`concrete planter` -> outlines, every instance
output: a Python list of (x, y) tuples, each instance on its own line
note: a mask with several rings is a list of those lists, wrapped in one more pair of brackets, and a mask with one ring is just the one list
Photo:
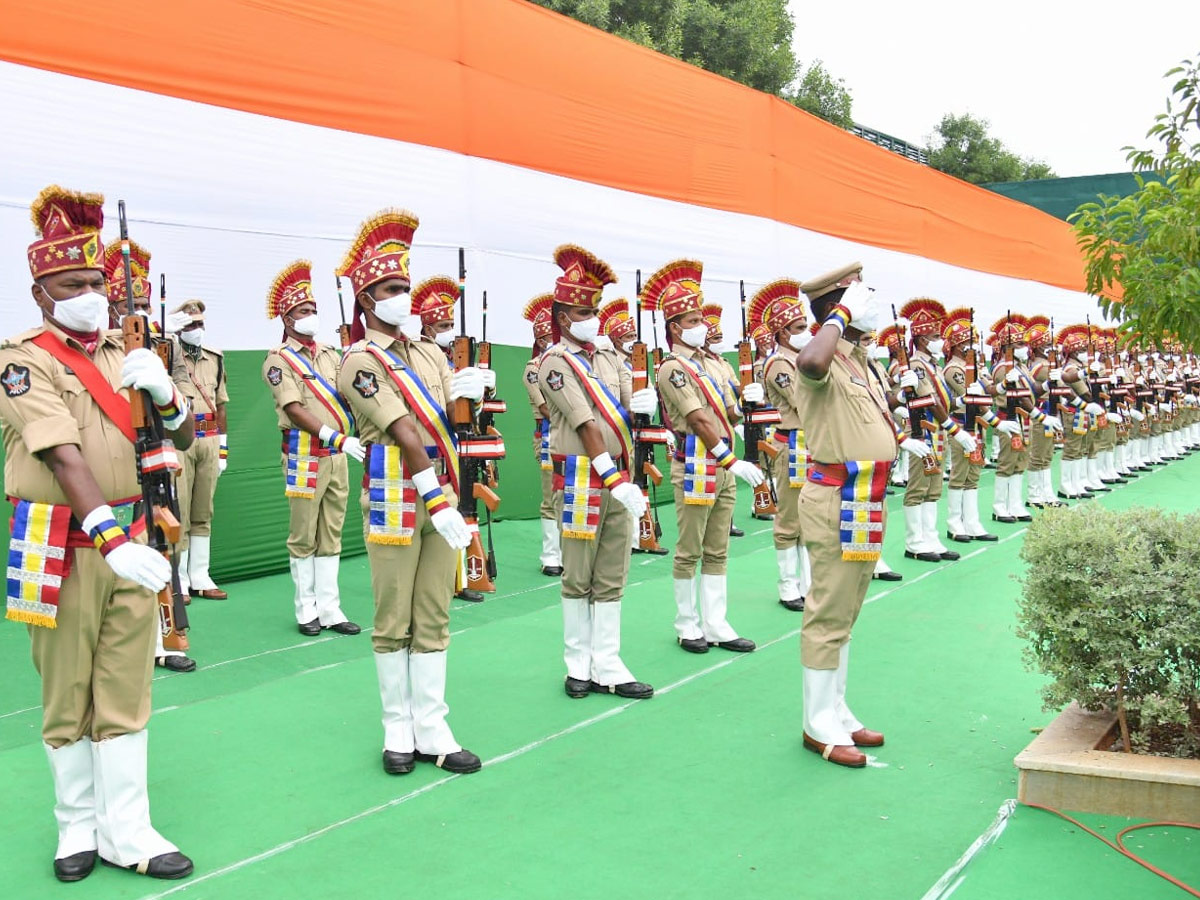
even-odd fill
[(1018, 800), (1023, 803), (1035, 803), (1066, 811), (1089, 812), (1146, 819), (1180, 821), (1200, 824), (1200, 761), (1120, 753), (1108, 750), (1116, 736), (1116, 713), (1085, 711), (1072, 702), (1014, 761), (1019, 771)]

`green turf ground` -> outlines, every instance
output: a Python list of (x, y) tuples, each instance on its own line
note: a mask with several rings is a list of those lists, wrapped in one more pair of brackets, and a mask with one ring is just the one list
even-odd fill
[[(561, 692), (561, 621), (556, 583), (537, 572), (537, 522), (505, 522), (495, 531), (501, 564), (499, 592), (481, 605), (454, 604), (448, 697), (456, 737), (486, 760), (481, 774), (451, 778), (425, 764), (406, 777), (389, 777), (380, 770), (379, 702), (368, 636), (303, 639), (292, 625), (291, 584), (286, 575), (230, 584), (230, 600), (191, 604), (197, 673), (161, 675), (155, 682), (150, 781), (155, 825), (196, 860), (194, 877), (168, 884), (101, 867), (81, 886), (58, 885), (50, 870), (55, 837), (51, 783), (39, 737), (38, 687), (23, 627), (0, 627), (0, 763), (4, 790), (0, 890), (4, 897), (183, 898), (435, 897), (448, 898), (923, 898), (993, 821), (1005, 800), (1017, 794), (1013, 757), (1052, 716), (1040, 710), (1039, 677), (1024, 671), (1012, 625), (1022, 527), (997, 525), (1001, 543), (968, 545), (961, 562), (937, 565), (903, 561), (898, 495), (885, 556), (906, 579), (898, 585), (875, 582), (854, 635), (849, 698), (859, 717), (888, 736), (871, 769), (839, 769), (800, 748), (799, 616), (778, 606), (769, 525), (738, 512), (747, 537), (732, 540), (730, 621), (761, 646), (755, 654), (686, 654), (674, 646), (670, 559), (634, 556), (625, 606), (624, 658), (638, 677), (657, 686), (656, 698), (636, 703), (595, 695), (573, 702)], [(955, 898), (1175, 897), (1181, 893), (1048, 813), (1018, 807), (1004, 831), (953, 879)], [(1115, 508), (1138, 504), (1188, 511), (1197, 505), (1200, 457), (1194, 456), (1141, 478), (1098, 501)], [(1192, 884), (1200, 884), (1200, 834), (1141, 834), (1130, 843)], [(366, 560), (357, 556), (342, 567), (343, 606), (352, 618), (367, 625), (371, 606)], [(1125, 820), (1087, 817), (1113, 835)], [(666, 507), (664, 542), (674, 544), (672, 510)], [(981, 495), (991, 500), (990, 470)]]

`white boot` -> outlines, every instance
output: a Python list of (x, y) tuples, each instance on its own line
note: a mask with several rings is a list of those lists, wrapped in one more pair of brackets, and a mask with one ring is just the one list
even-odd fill
[(921, 506), (904, 506), (905, 530), (905, 544), (906, 556), (932, 552), (927, 549), (925, 541)]
[(948, 510), (947, 525), (948, 534), (950, 538), (956, 540), (961, 537), (969, 537), (969, 533), (966, 528), (964, 517), (964, 490), (950, 488), (947, 493)]
[(411, 687), (413, 724), (415, 745), (418, 752), (435, 756), (449, 755), (462, 749), (455, 739), (446, 721), (448, 706), (445, 700), (446, 674), (446, 651), (418, 653), (409, 651), (409, 672)]
[(675, 578), (673, 582), (675, 603), (677, 608), (677, 613), (674, 624), (677, 636), (680, 640), (696, 640), (704, 637), (697, 611), (696, 594), (696, 579), (681, 579)]
[(621, 632), (621, 601), (592, 604), (591, 680), (602, 686), (608, 687), (627, 684), (636, 680), (620, 658)]
[(178, 848), (159, 834), (152, 826), (147, 791), (147, 732), (144, 730), (92, 743), (96, 807), (97, 839), (99, 854), (103, 859), (121, 866), (135, 865), (167, 853), (177, 852)]
[(315, 557), (290, 557), (289, 562), (290, 569), (295, 588), (294, 597), (295, 616), (298, 624), (305, 624), (318, 618), (316, 590)]
[(218, 588), (211, 578), (209, 572), (211, 541), (211, 535), (189, 535), (189, 558), (188, 571), (191, 588), (198, 591), (203, 590), (214, 590)]
[(704, 637), (711, 644), (738, 640), (738, 634), (727, 621), (727, 584), (726, 575), (716, 575), (700, 574), (700, 598), (702, 625)]
[(839, 652), (839, 665), (836, 671), (837, 713), (843, 728), (852, 734), (863, 728), (863, 724), (853, 713), (849, 708), (845, 700), (848, 672), (849, 639), (841, 645)]
[(394, 652), (374, 654), (381, 700), (384, 737), (383, 749), (394, 753), (414, 753), (415, 746), (410, 675), (410, 654), (407, 647)]
[(1086, 468), (1085, 484), (1088, 489), (1094, 492), (1104, 492), (1110, 489), (1103, 483), (1100, 474), (1098, 458), (1094, 456), (1087, 459)]
[(1019, 521), (1028, 521), (1031, 517), (1023, 498), (1024, 490), (1024, 474), (1019, 472), (1011, 477), (1008, 490), (1008, 514)]
[(318, 556), (313, 558), (315, 587), (315, 598), (318, 617), (321, 626), (328, 627), (349, 621), (340, 606), (340, 596), (338, 579), (340, 556)]
[(1008, 497), (1011, 478), (1007, 476), (1000, 476), (995, 476), (993, 503), (993, 520), (1006, 520), (1010, 518), (1008, 510)]
[(940, 555), (946, 554), (950, 551), (940, 540), (937, 520), (938, 516), (938, 501), (928, 501), (921, 505), (922, 515), (922, 531), (928, 551)]
[[(559, 523), (558, 519), (546, 519), (541, 519), (542, 547), (540, 558), (541, 567), (562, 567)], [(636, 536), (633, 544), (636, 546)]]
[(189, 550), (185, 549), (179, 553), (177, 563), (177, 571), (180, 583), (181, 594), (185, 597), (189, 597), (191, 585), (188, 573), (189, 559)]
[(785, 548), (776, 548), (776, 552), (778, 575), (777, 585), (780, 602), (791, 602), (800, 600), (804, 595), (800, 587), (799, 570), (800, 564), (799, 557), (800, 549), (796, 544)]
[(568, 676), (573, 679), (584, 681), (590, 680), (592, 671), (593, 607), (589, 598), (570, 598), (563, 596), (562, 600), (564, 639), (564, 661)]
[(97, 849), (97, 830), (93, 770), (92, 741), (85, 737), (76, 742), (56, 749), (44, 744), (53, 779), (56, 799), (54, 812), (58, 827), (58, 841), (55, 859), (61, 859), (86, 851)]
[(873, 577), (878, 578), (881, 576), (894, 572), (881, 555), (875, 562)]
[(997, 540), (996, 536), (989, 533), (980, 521), (978, 507), (978, 488), (972, 488), (963, 492), (962, 507), (965, 533), (976, 540)]
[(838, 704), (838, 669), (813, 669), (802, 665), (803, 721), (804, 733), (814, 740), (830, 746), (846, 746), (854, 744), (849, 731), (843, 723)]

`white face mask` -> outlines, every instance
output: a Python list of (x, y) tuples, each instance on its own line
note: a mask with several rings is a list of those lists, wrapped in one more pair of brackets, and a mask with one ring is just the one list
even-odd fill
[(315, 336), (319, 330), (319, 319), (318, 314), (314, 313), (294, 320), (293, 325), (293, 329), (300, 334), (310, 337)]
[(599, 333), (600, 323), (598, 317), (591, 316), (585, 319), (577, 321), (572, 321), (570, 325), (570, 333), (573, 338), (581, 343), (586, 344), (594, 342)]
[(183, 342), (194, 347), (201, 347), (205, 333), (202, 327), (179, 332), (179, 339)]
[(376, 302), (374, 310), (375, 316), (385, 323), (392, 326), (402, 326), (410, 316), (412, 306), (410, 294), (398, 294)]
[(1028, 360), (1030, 355), (1030, 350), (1026, 347), (1018, 347), (1014, 349), (1014, 356), (1018, 361), (1024, 362)]
[(725, 351), (725, 346), (723, 340), (717, 341), (709, 345), (710, 350), (715, 353), (721, 353)]
[(634, 341), (626, 341), (621, 344), (621, 351), (627, 355), (631, 354)]
[(694, 348), (699, 348), (704, 346), (707, 338), (707, 327), (703, 322), (690, 328), (683, 329), (680, 335), (680, 339), (688, 346)]
[(43, 286), (43, 293), (53, 301), (53, 318), (67, 329), (88, 334), (107, 327), (109, 321), (108, 300), (106, 296), (92, 291), (86, 291), (72, 297), (61, 300), (53, 299)]
[(934, 357), (940, 357), (943, 355), (944, 345), (944, 340), (938, 339), (929, 342), (927, 346), (929, 353)]
[(790, 345), (797, 351), (802, 350), (813, 340), (813, 336), (807, 328), (801, 332), (790, 336), (789, 341)]
[(1148, 358), (1146, 354), (1139, 354), (1137, 357), (1138, 362), (1143, 365), (1147, 362)]
[(419, 315), (410, 315), (409, 317), (401, 327), (402, 334), (411, 341), (419, 341), (422, 335), (422, 323)]
[(455, 335), (452, 329), (435, 333), (435, 341), (441, 348), (449, 348), (452, 344), (455, 338)]
[(1087, 364), (1089, 361), (1089, 356), (1087, 352), (1081, 352), (1077, 354), (1078, 361), (1082, 364)]
[(877, 360), (886, 360), (890, 358), (890, 353), (887, 347), (882, 345), (876, 345), (870, 349), (870, 355)]

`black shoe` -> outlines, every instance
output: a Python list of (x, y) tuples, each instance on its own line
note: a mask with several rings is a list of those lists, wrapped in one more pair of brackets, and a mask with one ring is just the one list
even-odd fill
[(1120, 482), (1118, 479), (1114, 479), (1101, 478), (1101, 483), (1108, 485), (1112, 485)]
[(709, 645), (705, 638), (699, 637), (700, 638), (689, 639), (677, 638), (679, 646), (687, 652), (699, 654), (708, 653)]
[(1090, 499), (1095, 498), (1096, 494), (1090, 490), (1086, 489), (1078, 495), (1077, 494), (1078, 499)]
[(740, 537), (744, 536), (744, 531), (741, 529), (731, 524), (730, 526), (729, 535), (732, 537)]
[(972, 535), (971, 538), (973, 541), (990, 542), (998, 541), (998, 536), (990, 533), (985, 533), (978, 535)]
[(327, 630), (331, 630), (344, 635), (358, 635), (361, 631), (360, 626), (347, 620), (346, 622), (338, 623), (331, 626), (321, 626)]
[(904, 580), (903, 577), (900, 573), (892, 571), (886, 571), (884, 572), (877, 572), (872, 574), (872, 579), (893, 582)]
[(798, 599), (788, 600), (780, 599), (779, 601), (780, 605), (789, 610), (796, 612), (802, 612), (805, 607), (805, 597), (801, 597)]
[(297, 625), (299, 633), (306, 636), (315, 636), (320, 634), (321, 630), (319, 619), (314, 619), (308, 622)]
[(926, 552), (916, 552), (905, 550), (904, 553), (905, 558), (928, 562), (941, 562), (942, 560), (940, 553)]
[(972, 537), (967, 534), (956, 534), (949, 530), (947, 530), (947, 536), (955, 542), (968, 543), (972, 541)]
[(153, 857), (143, 863), (121, 866), (104, 859), (100, 860), (106, 865), (115, 868), (122, 868), (155, 878), (170, 880), (183, 878), (193, 873), (194, 866), (190, 858), (179, 852), (170, 852)]
[(469, 588), (464, 588), (455, 594), (455, 597), (464, 601), (475, 603), (483, 602), (485, 598), (483, 593)]
[(478, 756), (464, 748), (458, 751), (440, 756), (422, 753), (418, 750), (415, 754), (415, 759), (424, 762), (430, 762), (445, 771), (455, 774), (469, 774), (479, 771), (482, 765)]
[(1016, 522), (1016, 518), (1012, 516), (1006, 515), (1001, 516), (993, 512), (992, 517), (993, 521), (995, 521), (1006, 524), (1013, 524)]
[(1112, 491), (1110, 487), (1102, 486), (1097, 487), (1089, 487), (1088, 490), (1094, 493), (1108, 492)]
[(384, 772), (390, 775), (401, 775), (410, 773), (415, 769), (414, 754), (410, 752), (399, 752), (389, 751), (385, 749), (382, 753), (382, 764)]
[[(541, 566), (541, 573), (546, 576), (555, 577), (560, 577), (563, 573), (563, 568), (560, 566)], [(636, 552), (638, 548), (634, 548)]]
[(740, 637), (729, 641), (713, 642), (708, 643), (709, 647), (717, 647), (734, 652), (743, 653), (753, 652), (756, 648), (756, 644), (752, 640)]
[(1041, 510), (1047, 507), (1048, 504), (1042, 502), (1034, 501), (1028, 501), (1027, 505), (1036, 509)]
[(773, 521), (776, 516), (769, 514), (764, 514), (752, 513), (752, 518), (762, 521)]
[(632, 681), (619, 684), (606, 686), (591, 680), (589, 687), (591, 692), (611, 694), (630, 699), (647, 699), (653, 696), (654, 690), (651, 685), (636, 681)]
[(1032, 516), (1027, 514), (1025, 515), (1016, 516), (1015, 518), (1017, 522), (1032, 522)]
[(575, 699), (586, 697), (590, 691), (591, 681), (582, 679), (576, 679), (568, 675), (565, 677), (564, 686), (565, 691), (568, 697)]
[(956, 561), (960, 559), (960, 554), (954, 551), (947, 550), (938, 554), (941, 560), (948, 561)]
[(156, 657), (155, 662), (156, 666), (177, 672), (191, 672), (196, 670), (197, 666), (196, 662), (192, 659), (186, 656), (170, 655)]
[(53, 865), (55, 877), (62, 882), (72, 882), (81, 880), (92, 873), (97, 857), (97, 850), (92, 849), (79, 852), (63, 858), (55, 858)]

